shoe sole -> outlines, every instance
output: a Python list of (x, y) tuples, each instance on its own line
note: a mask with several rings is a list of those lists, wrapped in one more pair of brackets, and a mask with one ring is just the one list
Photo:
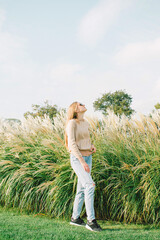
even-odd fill
[(103, 230), (98, 231), (94, 230), (86, 224), (86, 226), (85, 227), (89, 230), (96, 232), (99, 232)]
[(82, 225), (71, 222), (69, 223), (72, 225), (79, 226), (83, 226), (84, 228), (85, 224)]

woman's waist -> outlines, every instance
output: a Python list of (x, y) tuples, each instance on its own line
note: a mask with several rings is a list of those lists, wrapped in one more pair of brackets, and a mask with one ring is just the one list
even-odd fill
[(89, 150), (79, 150), (83, 157), (84, 156), (88, 156), (92, 154), (92, 152), (89, 148)]
[[(84, 149), (86, 150), (82, 149), (84, 150), (78, 149), (79, 151), (82, 155), (83, 156), (88, 156), (92, 154), (92, 153), (91, 149)], [(72, 154), (72, 150), (70, 148), (69, 150), (70, 154)]]

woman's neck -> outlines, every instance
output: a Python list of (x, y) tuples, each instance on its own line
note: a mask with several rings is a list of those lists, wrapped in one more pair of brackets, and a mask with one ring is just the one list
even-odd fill
[(84, 120), (84, 112), (82, 113), (78, 113), (77, 119), (80, 120), (78, 121)]

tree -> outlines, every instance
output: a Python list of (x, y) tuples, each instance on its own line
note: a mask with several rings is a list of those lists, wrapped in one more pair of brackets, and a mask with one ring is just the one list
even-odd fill
[(21, 120), (13, 118), (8, 118), (4, 120), (9, 123), (10, 123), (11, 126), (13, 126), (15, 122), (16, 123), (21, 124)]
[(113, 110), (116, 115), (120, 115), (120, 117), (123, 113), (127, 116), (129, 116), (135, 112), (135, 110), (131, 109), (130, 104), (131, 106), (132, 98), (132, 97), (126, 93), (125, 92), (125, 91), (120, 90), (112, 93), (111, 92), (102, 94), (102, 97), (97, 99), (93, 104), (94, 110), (97, 111), (103, 111), (101, 112), (105, 115), (107, 115), (107, 109), (109, 109)]
[[(43, 117), (45, 114), (49, 116), (51, 120), (53, 119), (60, 110), (61, 110), (63, 109), (58, 109), (58, 106), (56, 105), (50, 105), (48, 104), (48, 100), (47, 100), (43, 102), (45, 103), (44, 104), (46, 105), (42, 106), (36, 104), (32, 104), (32, 107), (34, 112), (29, 112), (29, 111), (25, 113), (24, 112), (24, 117), (28, 117), (26, 116), (30, 115), (34, 117), (38, 117), (37, 116)], [(65, 109), (62, 110), (66, 111)]]
[(158, 104), (154, 105), (155, 109), (160, 109), (160, 103), (156, 103)]
[(158, 104), (154, 105), (155, 109), (152, 110), (150, 114), (149, 112), (149, 117), (153, 118), (152, 117), (152, 114), (156, 112), (157, 110), (160, 111), (160, 103), (156, 103)]

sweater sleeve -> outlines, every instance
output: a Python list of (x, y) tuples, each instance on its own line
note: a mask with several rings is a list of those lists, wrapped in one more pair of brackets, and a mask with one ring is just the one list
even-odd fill
[(77, 158), (82, 157), (82, 155), (79, 150), (76, 143), (75, 138), (75, 124), (76, 124), (74, 120), (69, 120), (67, 127), (68, 141), (68, 145), (69, 149), (73, 155)]

